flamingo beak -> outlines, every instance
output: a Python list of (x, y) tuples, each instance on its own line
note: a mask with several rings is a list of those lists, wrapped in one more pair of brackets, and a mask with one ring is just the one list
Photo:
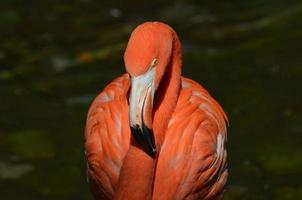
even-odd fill
[(130, 127), (132, 135), (137, 143), (143, 148), (146, 153), (153, 157), (156, 155), (156, 149), (152, 127), (152, 114), (154, 94), (155, 92), (154, 86), (155, 68), (151, 68), (145, 73), (139, 76), (131, 77), (131, 88), (129, 102), (130, 106), (129, 110), (130, 116)]

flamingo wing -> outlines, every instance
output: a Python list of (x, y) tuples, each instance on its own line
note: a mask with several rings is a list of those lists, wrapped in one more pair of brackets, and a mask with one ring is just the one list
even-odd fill
[(222, 198), (227, 176), (226, 160), (227, 156), (225, 148), (226, 136), (226, 124), (227, 118), (223, 110), (217, 102), (211, 97), (207, 91), (198, 84), (192, 80), (183, 78), (182, 81), (182, 87), (176, 109), (171, 118), (159, 156), (156, 171), (153, 199), (198, 199), (209, 200)]
[(128, 117), (128, 112), (127, 93), (130, 86), (129, 75), (125, 74), (124, 75), (114, 80), (96, 97), (91, 106), (88, 113), (85, 134), (85, 144), (88, 168), (87, 172), (89, 181), (96, 199), (112, 199), (118, 181), (119, 175), (123, 160), (129, 147), (130, 139), (130, 131), (127, 125), (129, 120)]

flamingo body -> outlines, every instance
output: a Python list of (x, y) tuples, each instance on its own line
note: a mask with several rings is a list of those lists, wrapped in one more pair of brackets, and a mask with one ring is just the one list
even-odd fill
[[(227, 118), (222, 108), (204, 88), (194, 81), (183, 77), (179, 77), (179, 87), (169, 84), (173, 80), (173, 74), (178, 74), (178, 71), (173, 71), (173, 67), (165, 73), (170, 73), (171, 77), (160, 83), (155, 96), (153, 109), (145, 111), (152, 113), (152, 121), (155, 143), (158, 149), (155, 157), (149, 155), (133, 140), (129, 124), (129, 93), (131, 89), (131, 76), (127, 73), (114, 80), (96, 97), (91, 106), (88, 113), (85, 135), (85, 144), (88, 161), (88, 176), (95, 199), (163, 199), (167, 200), (178, 199), (200, 199), (209, 200), (222, 198), (228, 174), (226, 164), (227, 153), (225, 148), (226, 136), (226, 126)], [(169, 103), (167, 97), (174, 97), (175, 105)], [(180, 65), (176, 61), (170, 65)]]

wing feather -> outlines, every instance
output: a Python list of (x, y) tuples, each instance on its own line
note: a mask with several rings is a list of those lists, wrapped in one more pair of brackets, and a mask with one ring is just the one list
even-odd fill
[(226, 125), (227, 119), (223, 110), (217, 102), (210, 96), (208, 92), (194, 81), (187, 79), (183, 79), (183, 85), (177, 105), (176, 110), (172, 117), (159, 155), (159, 159), (157, 165), (154, 187), (154, 195), (153, 199), (201, 199), (208, 200), (221, 198), (222, 196), (227, 177), (226, 160), (227, 156), (225, 148), (226, 136)]
[(87, 170), (89, 182), (91, 183), (92, 190), (95, 196), (100, 199), (112, 199), (118, 180), (121, 166), (126, 153), (129, 147), (130, 137), (130, 132), (129, 127), (122, 127), (128, 122), (128, 111), (127, 94), (130, 84), (128, 75), (126, 74), (111, 82), (94, 100), (89, 110), (87, 118), (85, 133), (85, 144), (87, 160), (88, 170)]

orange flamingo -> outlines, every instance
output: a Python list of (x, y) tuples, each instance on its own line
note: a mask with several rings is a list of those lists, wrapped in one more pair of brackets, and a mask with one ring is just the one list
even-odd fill
[(88, 113), (85, 135), (85, 144), (88, 163), (88, 177), (95, 199), (136, 199), (140, 200), (149, 199), (159, 200), (186, 199), (198, 199), (211, 200), (222, 199), (228, 174), (226, 164), (226, 130), (227, 118), (222, 108), (204, 88), (192, 80), (181, 76), (181, 45), (177, 35), (171, 27), (163, 23), (157, 22), (146, 22), (135, 29), (132, 33), (125, 52), (124, 60), (127, 73), (115, 79), (96, 97), (91, 106)]

